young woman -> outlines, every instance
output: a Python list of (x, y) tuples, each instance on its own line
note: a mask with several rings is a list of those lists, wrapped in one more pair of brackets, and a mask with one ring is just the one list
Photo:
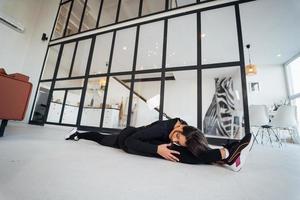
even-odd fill
[(187, 125), (187, 123), (179, 118), (175, 118), (169, 120), (157, 121), (149, 125), (135, 128), (136, 127), (128, 127), (124, 129), (117, 135), (106, 135), (95, 132), (89, 132), (79, 133), (75, 128), (72, 133), (66, 140), (73, 140), (77, 141), (81, 139), (92, 140), (102, 145), (121, 149), (128, 153), (138, 155), (163, 158), (171, 161), (192, 164), (207, 164), (218, 163), (228, 167), (235, 171), (239, 171), (245, 162), (246, 157), (252, 146), (253, 142), (253, 138), (251, 134), (247, 134), (240, 142), (235, 142), (218, 149), (211, 149), (203, 133), (199, 129)]

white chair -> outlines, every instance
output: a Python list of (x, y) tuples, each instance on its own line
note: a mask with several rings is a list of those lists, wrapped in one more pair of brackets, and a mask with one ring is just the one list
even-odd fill
[[(268, 110), (266, 105), (250, 105), (249, 108), (250, 128), (258, 128), (257, 132), (254, 135), (253, 133), (255, 141), (258, 143), (257, 137), (260, 132), (262, 134), (261, 143), (263, 143), (263, 138), (265, 130), (268, 126), (267, 126), (269, 123), (269, 119)], [(269, 135), (270, 137), (270, 134), (268, 130)]]
[(279, 140), (280, 138), (280, 130), (287, 130), (290, 135), (293, 142), (295, 141), (295, 138), (294, 137), (298, 136), (297, 129), (298, 124), (297, 119), (297, 107), (295, 106), (284, 105), (279, 107), (277, 112), (271, 122), (270, 125), (271, 126), (273, 130), (275, 130), (279, 136)]

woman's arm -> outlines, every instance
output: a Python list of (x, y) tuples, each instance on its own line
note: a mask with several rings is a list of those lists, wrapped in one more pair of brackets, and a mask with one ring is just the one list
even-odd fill
[(155, 155), (155, 156), (159, 155), (167, 159), (176, 160), (177, 160), (175, 156), (172, 155), (172, 153), (176, 153), (175, 151), (171, 151), (171, 150), (167, 148), (167, 144), (163, 145), (158, 145), (154, 143), (150, 143), (150, 141), (159, 141), (165, 138), (166, 137), (165, 132), (166, 124), (172, 122), (169, 120), (167, 121), (158, 121), (150, 125), (146, 126), (146, 128), (140, 130), (128, 137), (125, 141), (125, 145), (128, 149), (128, 152), (131, 153), (143, 155)]
[(150, 142), (148, 141), (155, 140), (156, 140), (164, 136), (162, 134), (162, 129), (164, 125), (162, 121), (161, 122), (157, 122), (138, 131), (130, 136), (125, 140), (125, 146), (130, 150), (137, 152), (145, 153), (156, 154), (158, 145), (148, 143)]

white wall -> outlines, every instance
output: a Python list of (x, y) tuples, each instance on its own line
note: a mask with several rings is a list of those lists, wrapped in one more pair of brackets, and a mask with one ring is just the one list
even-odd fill
[(190, 125), (197, 126), (197, 72), (194, 70), (190, 70), (188, 71), (184, 71), (172, 72), (175, 77), (175, 81), (170, 80), (165, 82), (165, 87), (164, 108), (164, 112), (169, 116), (173, 118), (178, 117), (186, 121)]
[[(251, 104), (258, 105), (264, 104), (268, 106), (272, 106), (274, 103), (278, 103), (283, 100), (287, 98), (287, 91), (285, 79), (284, 74), (284, 69), (282, 65), (257, 65), (257, 74), (253, 76), (247, 76), (248, 98), (248, 104), (251, 105)], [(259, 92), (251, 92), (249, 86), (250, 81), (251, 82), (259, 82), (260, 90)]]
[(27, 112), (24, 120), (26, 123), (29, 119), (29, 116), (34, 98), (35, 91), (37, 86), (39, 77), (42, 67), (43, 61), (47, 47), (48, 41), (45, 42), (41, 41), (42, 33), (46, 33), (50, 37), (56, 14), (59, 4), (59, 0), (0, 0), (0, 12), (14, 18), (25, 27), (25, 33), (20, 33), (1, 23), (0, 24), (0, 42), (1, 46), (0, 51), (0, 66), (5, 68), (8, 73), (22, 73), (29, 76), (33, 86), (33, 88)]

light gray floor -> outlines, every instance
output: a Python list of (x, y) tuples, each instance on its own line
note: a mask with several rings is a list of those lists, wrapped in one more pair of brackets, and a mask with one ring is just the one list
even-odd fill
[(255, 145), (244, 167), (240, 172), (236, 173), (222, 167), (205, 165), (189, 165), (171, 162), (154, 158), (150, 158), (126, 154), (120, 150), (104, 147), (89, 141), (72, 142), (64, 140), (65, 131), (72, 128), (62, 128), (53, 126), (43, 127), (9, 123), (4, 137), (0, 139), (0, 200), (84, 200), (102, 200), (107, 199), (111, 200), (134, 199), (150, 200), (167, 199), (175, 200), (179, 199), (190, 200), (203, 199), (208, 200), (213, 199), (244, 200), (248, 199), (267, 200), (283, 199), (294, 200), (300, 200), (300, 145), (288, 145), (281, 149), (265, 146)]

